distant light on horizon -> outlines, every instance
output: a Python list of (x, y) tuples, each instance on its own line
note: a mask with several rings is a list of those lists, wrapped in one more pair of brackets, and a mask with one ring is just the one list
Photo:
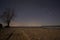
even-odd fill
[(27, 23), (26, 21), (26, 23), (14, 22), (15, 23), (11, 23), (10, 26), (43, 26), (41, 24), (34, 22)]

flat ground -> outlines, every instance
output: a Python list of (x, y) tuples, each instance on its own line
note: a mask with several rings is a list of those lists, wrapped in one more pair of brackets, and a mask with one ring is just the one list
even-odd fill
[(53, 28), (55, 29), (47, 28), (4, 28), (4, 29), (0, 31), (0, 40), (60, 40), (60, 29), (57, 29)]

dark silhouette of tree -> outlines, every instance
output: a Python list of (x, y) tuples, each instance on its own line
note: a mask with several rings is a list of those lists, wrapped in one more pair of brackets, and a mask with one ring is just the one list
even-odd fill
[(3, 26), (0, 22), (0, 32), (3, 28)]
[(3, 28), (2, 24), (0, 22), (0, 28)]
[(12, 20), (14, 17), (14, 10), (12, 10), (9, 8), (5, 9), (5, 10), (0, 18), (1, 18), (3, 22), (7, 24), (6, 28), (7, 27), (10, 27), (10, 24)]

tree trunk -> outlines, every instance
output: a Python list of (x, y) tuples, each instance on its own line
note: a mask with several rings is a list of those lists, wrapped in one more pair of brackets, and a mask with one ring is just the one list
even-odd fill
[(7, 22), (7, 26), (4, 28), (9, 28), (10, 26), (10, 22)]
[(10, 27), (10, 23), (8, 21), (7, 27)]

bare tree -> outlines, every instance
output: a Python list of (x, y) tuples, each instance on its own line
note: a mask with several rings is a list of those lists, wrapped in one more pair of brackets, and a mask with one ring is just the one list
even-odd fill
[(14, 17), (14, 10), (12, 10), (9, 8), (8, 8), (2, 13), (4, 14), (0, 17), (5, 24), (6, 22), (7, 26), (5, 27), (10, 27), (10, 24), (12, 20)]

